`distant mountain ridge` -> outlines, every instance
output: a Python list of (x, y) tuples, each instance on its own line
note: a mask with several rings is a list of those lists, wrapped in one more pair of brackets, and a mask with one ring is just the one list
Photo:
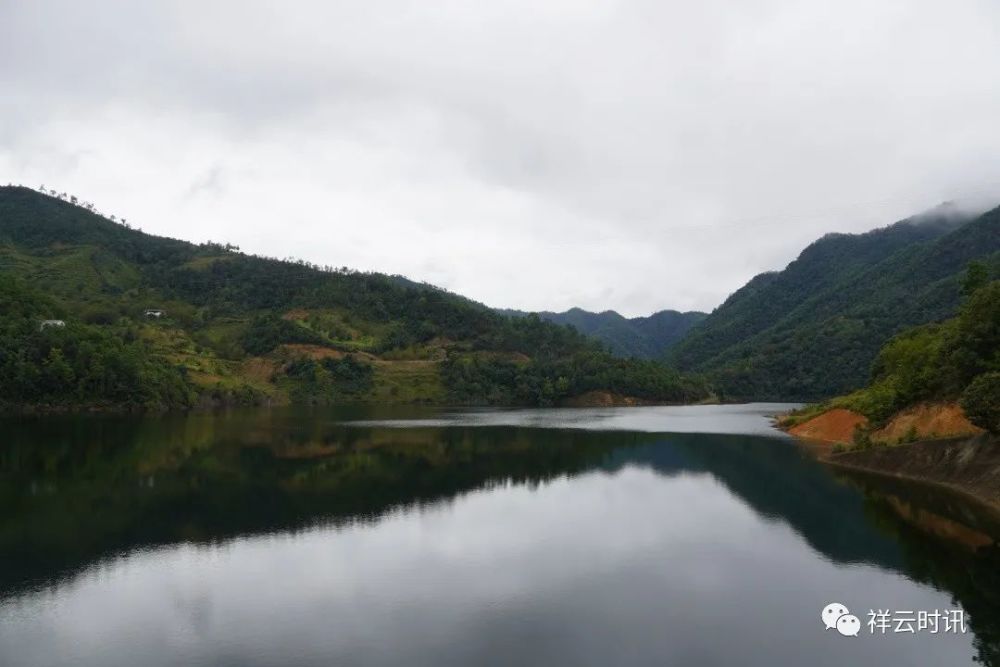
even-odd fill
[[(663, 310), (644, 317), (627, 318), (612, 310), (597, 313), (577, 308), (562, 312), (543, 311), (536, 314), (542, 319), (559, 324), (572, 326), (581, 333), (604, 342), (613, 354), (622, 357), (634, 357), (648, 359), (660, 359), (696, 325), (708, 315), (698, 311), (682, 312), (671, 310)], [(504, 315), (525, 316), (526, 312), (514, 310), (503, 310)]]
[(904, 328), (952, 317), (958, 309), (960, 277), (970, 261), (983, 260), (993, 272), (1000, 271), (1000, 207), (978, 216), (964, 215), (954, 207), (946, 205), (886, 227), (861, 234), (828, 234), (810, 245), (782, 271), (761, 273), (732, 295), (674, 347), (669, 356), (679, 369), (706, 373), (726, 399), (818, 399), (849, 392), (868, 383), (871, 365), (881, 345)]

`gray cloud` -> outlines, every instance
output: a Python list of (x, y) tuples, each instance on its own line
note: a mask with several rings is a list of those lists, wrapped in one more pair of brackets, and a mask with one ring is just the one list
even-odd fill
[(250, 251), (408, 274), (497, 306), (558, 310), (572, 305), (640, 314), (665, 307), (710, 309), (756, 272), (782, 267), (807, 243), (828, 231), (858, 231), (881, 225), (949, 199), (1000, 200), (1000, 6), (988, 0), (862, 2), (591, 2), (423, 3), (75, 2), (0, 3), (0, 180), (49, 185), (84, 196), (153, 232), (197, 240), (229, 240)]

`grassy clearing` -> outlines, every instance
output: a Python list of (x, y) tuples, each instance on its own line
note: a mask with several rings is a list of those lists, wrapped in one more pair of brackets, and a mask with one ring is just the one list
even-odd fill
[(442, 383), (438, 363), (430, 361), (380, 361), (375, 364), (374, 386), (368, 398), (373, 401), (386, 403), (443, 402), (445, 398), (445, 389)]
[(230, 261), (233, 257), (230, 255), (220, 255), (218, 256), (207, 256), (197, 257), (183, 264), (182, 267), (188, 269), (199, 271), (205, 271), (210, 269), (216, 262)]

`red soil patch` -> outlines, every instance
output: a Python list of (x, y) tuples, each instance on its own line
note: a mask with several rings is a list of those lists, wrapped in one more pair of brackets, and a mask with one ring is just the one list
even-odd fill
[(856, 427), (866, 425), (868, 421), (863, 415), (843, 408), (836, 408), (823, 413), (811, 419), (789, 429), (790, 433), (799, 437), (829, 442), (852, 443), (853, 435)]
[(276, 367), (274, 362), (268, 359), (258, 357), (254, 357), (245, 360), (241, 365), (240, 370), (240, 374), (249, 379), (262, 383), (268, 383), (275, 372)]
[(310, 313), (304, 309), (293, 309), (286, 312), (282, 315), (282, 319), (294, 321), (297, 320), (304, 320), (308, 318)]
[(895, 415), (886, 426), (873, 433), (872, 439), (878, 442), (895, 443), (913, 437), (920, 440), (975, 435), (984, 432), (969, 421), (959, 405), (954, 403), (923, 403), (906, 409)]

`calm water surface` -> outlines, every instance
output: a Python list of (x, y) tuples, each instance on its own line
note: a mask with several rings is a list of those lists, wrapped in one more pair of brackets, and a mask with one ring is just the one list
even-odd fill
[[(267, 665), (965, 665), (977, 660), (1000, 666), (1000, 530), (993, 516), (943, 493), (904, 484), (835, 475), (813, 461), (800, 446), (771, 429), (766, 416), (782, 406), (758, 405), (672, 408), (483, 411), (268, 410), (153, 418), (51, 418), (0, 422), (0, 666)], [(911, 610), (964, 609), (969, 632), (843, 636), (823, 628), (819, 612), (829, 602), (843, 603), (866, 624), (869, 609)]]

